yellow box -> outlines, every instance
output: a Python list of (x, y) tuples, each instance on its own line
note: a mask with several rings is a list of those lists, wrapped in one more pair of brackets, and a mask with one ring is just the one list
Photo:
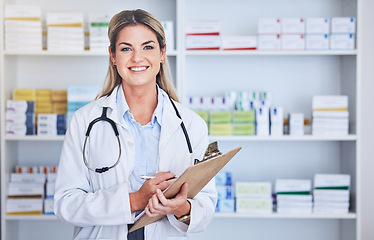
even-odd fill
[(211, 123), (210, 126), (210, 134), (213, 135), (231, 135), (232, 133), (232, 127), (231, 123)]
[(57, 102), (53, 103), (53, 113), (60, 114), (66, 114), (67, 112), (67, 103), (65, 102)]
[(53, 90), (52, 93), (52, 102), (67, 102), (67, 90)]
[(255, 111), (253, 110), (249, 110), (251, 111), (234, 111), (233, 114), (233, 122), (238, 123), (242, 123), (255, 122)]
[(213, 123), (230, 123), (232, 119), (232, 112), (230, 111), (214, 111), (210, 112), (210, 122)]
[(33, 89), (13, 89), (13, 100), (33, 101), (35, 101), (35, 90)]
[(52, 103), (50, 102), (36, 102), (35, 107), (35, 113), (52, 113), (53, 111)]
[(195, 111), (204, 121), (208, 123), (209, 121), (209, 112), (207, 111)]
[(255, 135), (255, 124), (253, 123), (233, 123), (232, 126), (232, 131), (233, 135)]
[(36, 99), (37, 103), (38, 101), (51, 102), (52, 90), (48, 89), (37, 89), (36, 92)]

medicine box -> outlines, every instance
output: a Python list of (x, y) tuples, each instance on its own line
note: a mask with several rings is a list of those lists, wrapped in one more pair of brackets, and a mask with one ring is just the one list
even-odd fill
[(231, 186), (232, 184), (232, 176), (231, 172), (230, 172), (221, 171), (217, 173), (215, 177), (215, 182), (217, 186)]
[(8, 197), (27, 197), (40, 198), (44, 197), (44, 183), (8, 183)]
[(173, 21), (162, 21), (161, 24), (162, 25), (164, 29), (166, 42), (167, 50), (172, 51), (170, 50), (175, 50), (174, 37), (174, 26)]
[(7, 112), (26, 113), (34, 113), (35, 109), (35, 103), (34, 101), (30, 101), (12, 100), (7, 100), (6, 110)]
[(309, 195), (311, 191), (311, 180), (307, 179), (276, 179), (275, 188), (276, 195), (277, 194), (302, 194)]
[(287, 50), (304, 50), (305, 48), (305, 41), (304, 34), (283, 34), (282, 37), (282, 49)]
[(329, 48), (329, 35), (327, 34), (307, 34), (306, 37), (306, 49), (309, 50), (328, 50)]
[(222, 49), (225, 50), (256, 50), (257, 48), (257, 36), (222, 36)]
[(219, 35), (221, 30), (221, 23), (218, 21), (210, 20), (212, 21), (189, 21), (187, 22), (185, 27), (186, 35)]
[(210, 114), (210, 122), (213, 123), (230, 123), (232, 120), (232, 112), (230, 111), (211, 111)]
[(330, 48), (333, 50), (353, 50), (355, 47), (355, 35), (353, 34), (331, 34), (330, 39)]
[(236, 182), (235, 187), (236, 185), (236, 197), (239, 198), (270, 198), (272, 193), (271, 184), (270, 182)]
[(266, 123), (268, 124), (270, 119), (269, 118), (269, 108), (265, 107), (259, 107), (257, 108), (256, 109), (256, 123)]
[(44, 199), (44, 214), (54, 214), (54, 199), (52, 198), (48, 198)]
[(324, 189), (322, 190), (314, 189), (313, 191), (313, 195), (314, 201), (349, 201), (350, 199), (350, 191), (348, 190), (328, 190)]
[(25, 199), (22, 198), (18, 199), (7, 199), (6, 202), (6, 211), (8, 215), (31, 214), (35, 215), (44, 213), (43, 212), (43, 199)]
[(55, 191), (55, 182), (47, 182), (46, 185), (46, 197), (49, 198), (53, 198)]
[(35, 114), (33, 113), (25, 113), (21, 112), (7, 111), (5, 114), (5, 120), (6, 124), (10, 124), (23, 125), (30, 126), (32, 127), (35, 123), (34, 118), (35, 120)]
[(46, 181), (46, 174), (42, 173), (11, 173), (10, 175), (9, 182), (14, 183), (37, 183), (44, 184)]
[(290, 135), (293, 136), (300, 136), (304, 135), (304, 114), (300, 113), (292, 113), (290, 114), (289, 115), (289, 127)]
[(20, 89), (16, 88), (14, 89), (13, 90), (13, 100), (33, 101), (35, 101), (35, 89)]
[(285, 34), (304, 34), (305, 32), (305, 20), (302, 18), (283, 18), (281, 19), (282, 33)]
[(314, 188), (317, 189), (335, 189), (348, 190), (350, 186), (351, 176), (347, 174), (316, 174), (314, 177)]
[(235, 194), (234, 187), (232, 186), (217, 185), (216, 187), (218, 196), (218, 199), (232, 199), (236, 196), (233, 194)]
[(186, 37), (186, 49), (189, 50), (219, 50), (221, 46), (221, 37), (217, 35), (206, 35), (208, 36), (202, 35), (189, 35), (187, 36)]
[(278, 34), (270, 34), (268, 35), (259, 35), (258, 38), (258, 49), (261, 50), (280, 50), (281, 48), (281, 36)]
[(281, 20), (278, 18), (259, 18), (258, 21), (258, 34), (280, 34), (281, 32)]
[(255, 122), (255, 111), (253, 110), (249, 110), (251, 111), (233, 111), (232, 114), (232, 122), (235, 123), (248, 123)]
[(235, 135), (255, 135), (255, 123), (253, 122), (251, 123), (232, 123), (232, 134)]
[(337, 33), (343, 33), (354, 34), (356, 31), (356, 20), (355, 18), (347, 17), (333, 17), (331, 21), (331, 32), (332, 34)]
[(283, 112), (284, 112), (282, 107), (271, 107), (270, 110), (270, 120), (272, 124), (277, 123), (281, 123), (279, 124), (283, 125), (284, 119), (283, 114), (284, 116)]
[(236, 211), (239, 213), (259, 213), (268, 214), (272, 212), (272, 199), (270, 198), (237, 198), (236, 201)]
[(235, 212), (235, 200), (233, 199), (219, 199), (221, 198), (217, 199), (216, 212)]
[(347, 111), (348, 107), (348, 96), (344, 95), (314, 95), (312, 99), (312, 107), (313, 111), (317, 111), (322, 110), (326, 111), (327, 110), (336, 111), (340, 110), (343, 111)]
[(330, 32), (330, 23), (329, 18), (320, 18), (316, 17), (318, 18), (307, 18), (306, 21), (306, 33), (309, 34), (329, 34)]

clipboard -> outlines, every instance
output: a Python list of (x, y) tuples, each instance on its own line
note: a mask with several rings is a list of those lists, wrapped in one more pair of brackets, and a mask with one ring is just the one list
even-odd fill
[[(195, 160), (195, 165), (192, 166), (186, 169), (183, 173), (163, 194), (167, 199), (174, 198), (179, 192), (182, 185), (186, 182), (188, 183), (188, 189), (187, 198), (191, 199), (195, 197), (208, 182), (241, 150), (241, 147), (236, 148), (224, 154), (220, 153), (217, 146), (217, 142), (214, 142), (209, 145), (204, 157), (202, 161)], [(133, 226), (129, 231), (129, 233), (154, 222), (166, 217), (166, 215), (161, 215), (154, 217), (150, 217), (145, 214), (143, 214)]]

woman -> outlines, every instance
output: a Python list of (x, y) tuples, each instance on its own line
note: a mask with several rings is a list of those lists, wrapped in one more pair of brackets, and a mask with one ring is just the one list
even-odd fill
[[(208, 143), (206, 124), (198, 115), (178, 103), (174, 89), (168, 78), (167, 71), (165, 36), (161, 25), (153, 16), (142, 10), (119, 12), (110, 21), (108, 34), (110, 41), (110, 64), (106, 81), (103, 91), (97, 100), (76, 111), (71, 121), (63, 144), (55, 190), (55, 214), (63, 221), (75, 225), (74, 239), (182, 239), (190, 232), (196, 232), (204, 230), (213, 217), (217, 196), (213, 180), (193, 199), (187, 199), (188, 185), (184, 184), (176, 197), (172, 199), (166, 199), (162, 193), (175, 180), (168, 180), (182, 174), (184, 170), (193, 164), (195, 158), (202, 159)], [(136, 217), (143, 208), (149, 217), (167, 213), (167, 217), (132, 233), (128, 234), (128, 230), (136, 220)], [(113, 121), (118, 130), (118, 140), (108, 121), (99, 121), (89, 127), (92, 120), (105, 115)], [(140, 175), (154, 175), (154, 179), (142, 180)], [(89, 128), (89, 137), (84, 136)]]

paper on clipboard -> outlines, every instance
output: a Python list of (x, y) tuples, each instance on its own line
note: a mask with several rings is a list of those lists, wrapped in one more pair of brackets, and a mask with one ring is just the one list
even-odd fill
[[(164, 196), (168, 199), (175, 197), (179, 192), (182, 185), (186, 182), (188, 183), (188, 189), (187, 198), (191, 199), (196, 196), (207, 183), (241, 150), (241, 146), (226, 153), (209, 159), (198, 163), (186, 169), (184, 173), (164, 192)], [(150, 217), (145, 214), (143, 214), (139, 219), (133, 226), (129, 231), (130, 232), (134, 231), (149, 224), (159, 220), (167, 216), (165, 215), (161, 215), (154, 217)]]

